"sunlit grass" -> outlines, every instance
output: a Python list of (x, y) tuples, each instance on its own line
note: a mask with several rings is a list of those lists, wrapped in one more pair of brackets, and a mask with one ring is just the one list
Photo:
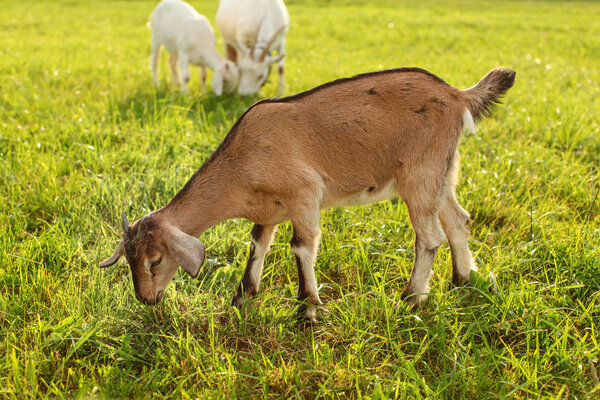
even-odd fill
[[(495, 294), (481, 288), (452, 288), (450, 252), (445, 244), (437, 255), (431, 295), (424, 308), (414, 313), (399, 299), (413, 264), (412, 231), (402, 201), (388, 201), (365, 207), (327, 210), (322, 216), (322, 243), (317, 262), (317, 275), (324, 303), (317, 326), (298, 326), (295, 319), (296, 268), (289, 247), (291, 226), (282, 224), (266, 263), (261, 293), (239, 310), (229, 306), (246, 261), (251, 223), (239, 220), (220, 224), (203, 235), (208, 260), (197, 281), (180, 272), (159, 307), (147, 308), (135, 300), (129, 270), (124, 264), (106, 271), (96, 268), (99, 260), (111, 254), (119, 238), (119, 215), (123, 210), (134, 220), (166, 203), (219, 144), (233, 123), (256, 98), (220, 97), (202, 89), (195, 69), (187, 97), (172, 88), (165, 54), (161, 64), (161, 88), (153, 88), (149, 69), (150, 35), (145, 24), (155, 2), (103, 1), (3, 2), (0, 8), (0, 196), (0, 397), (104, 397), (307, 398), (384, 397), (475, 398), (592, 397), (598, 394), (600, 295), (600, 170), (600, 129), (598, 123), (600, 104), (600, 5), (593, 2), (493, 2), (301, 1), (287, 1), (292, 20), (286, 60), (286, 94), (292, 94), (336, 78), (389, 67), (420, 66), (460, 88), (470, 87), (495, 65), (516, 68), (518, 79), (499, 110), (461, 143), (462, 171), (457, 197), (472, 216), (470, 245), (484, 277), (494, 276)], [(213, 21), (218, 2), (194, 1), (193, 5)], [(260, 97), (276, 95), (276, 78), (274, 74)]]

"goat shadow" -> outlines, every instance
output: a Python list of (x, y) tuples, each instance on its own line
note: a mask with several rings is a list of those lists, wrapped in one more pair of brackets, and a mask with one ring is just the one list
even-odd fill
[(215, 126), (223, 125), (228, 128), (253, 104), (262, 97), (256, 96), (243, 97), (236, 94), (224, 94), (218, 97), (210, 89), (192, 85), (186, 94), (182, 94), (176, 86), (163, 84), (157, 88), (153, 86), (139, 86), (135, 92), (130, 93), (124, 97), (111, 98), (107, 118), (117, 125), (125, 122), (135, 120), (141, 127), (158, 123), (162, 119), (174, 112), (181, 113), (192, 119), (202, 119), (205, 123)]

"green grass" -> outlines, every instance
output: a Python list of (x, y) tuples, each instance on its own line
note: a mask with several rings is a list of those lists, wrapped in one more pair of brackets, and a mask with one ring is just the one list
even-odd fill
[[(600, 85), (600, 4), (592, 2), (433, 1), (288, 1), (292, 24), (288, 38), (286, 94), (292, 94), (336, 78), (389, 67), (420, 66), (461, 88), (473, 85), (490, 69), (501, 64), (518, 70), (517, 80), (499, 111), (461, 142), (462, 170), (457, 197), (472, 217), (470, 244), (483, 276), (494, 275), (498, 293), (450, 286), (451, 264), (447, 244), (438, 253), (430, 298), (422, 310), (412, 311), (399, 299), (413, 263), (413, 234), (402, 201), (389, 201), (363, 207), (328, 210), (322, 214), (322, 243), (316, 266), (323, 304), (318, 325), (298, 326), (295, 321), (296, 268), (289, 250), (290, 226), (283, 223), (267, 260), (261, 294), (238, 311), (228, 305), (245, 266), (251, 223), (239, 219), (220, 224), (203, 235), (208, 259), (198, 280), (179, 272), (159, 307), (145, 307), (135, 299), (129, 269), (124, 264), (102, 271), (96, 265), (111, 254), (120, 237), (120, 212), (134, 220), (165, 204), (219, 144), (236, 119), (257, 98), (217, 97), (201, 89), (195, 69), (188, 96), (183, 97), (170, 84), (166, 55), (161, 58), (161, 88), (154, 90), (149, 69), (150, 34), (145, 25), (154, 1), (1, 1), (0, 11), (0, 398), (44, 397), (307, 398), (505, 398), (590, 398), (598, 395), (600, 303)], [(195, 1), (191, 4), (214, 21), (216, 1)], [(275, 96), (277, 79), (273, 73), (261, 96)]]

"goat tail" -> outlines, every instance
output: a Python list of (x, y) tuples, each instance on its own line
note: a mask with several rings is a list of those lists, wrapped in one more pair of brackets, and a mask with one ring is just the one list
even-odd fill
[(476, 122), (491, 115), (495, 107), (501, 103), (500, 98), (513, 86), (515, 79), (516, 71), (506, 68), (495, 68), (486, 75), (473, 87), (464, 91), (467, 102), (467, 108)]

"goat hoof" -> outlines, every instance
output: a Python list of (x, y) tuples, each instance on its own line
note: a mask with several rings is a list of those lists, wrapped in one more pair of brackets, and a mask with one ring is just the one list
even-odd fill
[(463, 275), (456, 272), (453, 273), (452, 281), (453, 285), (458, 287), (462, 286), (469, 285), (473, 287), (478, 287), (486, 284), (486, 280), (480, 275), (476, 269), (471, 269), (467, 275)]
[(409, 307), (410, 307), (414, 309), (419, 308), (425, 301), (427, 297), (427, 295), (426, 294), (422, 294), (414, 293), (411, 291), (407, 289), (405, 289), (401, 296), (401, 299), (407, 303)]
[(251, 299), (253, 296), (243, 292), (239, 292), (233, 297), (232, 304), (232, 305), (238, 308), (241, 308), (246, 300)]
[(461, 276), (458, 274), (453, 274), (452, 280), (452, 284), (457, 287), (465, 286), (466, 285), (470, 283), (469, 277), (465, 277)]
[(236, 293), (232, 301), (232, 305), (240, 308), (246, 300), (252, 299), (256, 295), (258, 291), (255, 287), (251, 286), (249, 287), (245, 287), (241, 284), (238, 288)]
[(233, 297), (231, 305), (236, 307), (240, 309), (243, 304), (243, 296), (237, 294)]
[(317, 313), (316, 306), (311, 304), (303, 304), (298, 307), (297, 314), (298, 321), (301, 323), (316, 324), (317, 322)]

